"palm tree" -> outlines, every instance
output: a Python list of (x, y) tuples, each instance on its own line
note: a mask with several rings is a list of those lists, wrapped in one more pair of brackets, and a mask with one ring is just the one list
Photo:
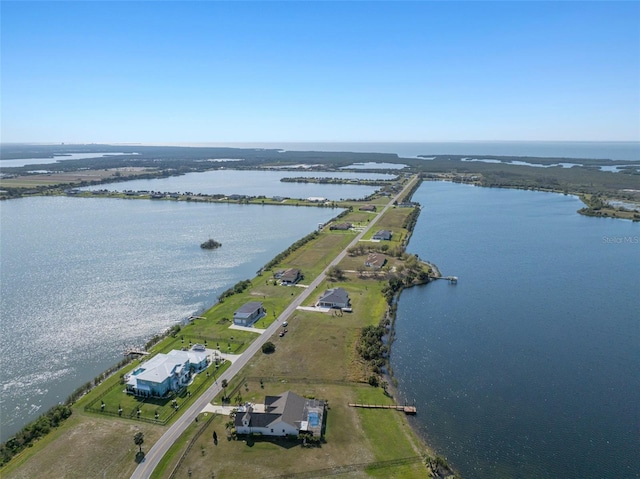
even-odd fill
[(134, 437), (134, 442), (138, 447), (139, 445), (140, 451), (138, 452), (142, 453), (142, 451), (141, 447), (144, 442), (144, 436), (142, 432), (137, 432)]
[(223, 398), (223, 402), (226, 397), (226, 389), (228, 385), (228, 381), (225, 379), (223, 379), (221, 383), (221, 385), (224, 391)]

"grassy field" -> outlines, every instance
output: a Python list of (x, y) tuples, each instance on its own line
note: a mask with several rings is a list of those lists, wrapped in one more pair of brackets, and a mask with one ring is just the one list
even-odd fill
[[(382, 388), (369, 386), (366, 381), (371, 373), (370, 366), (359, 357), (355, 347), (362, 327), (376, 325), (385, 317), (387, 305), (380, 291), (387, 282), (381, 277), (363, 277), (355, 272), (347, 272), (339, 282), (325, 281), (318, 288), (318, 295), (326, 288), (340, 286), (347, 290), (351, 299), (353, 313), (297, 311), (289, 318), (288, 332), (283, 338), (274, 333), (275, 352), (268, 355), (259, 353), (228, 386), (227, 395), (258, 403), (263, 403), (265, 394), (278, 394), (291, 390), (298, 394), (326, 399), (329, 403), (325, 441), (318, 447), (303, 448), (298, 442), (259, 440), (253, 441), (227, 440), (225, 424), (230, 418), (202, 413), (198, 422), (191, 425), (164, 459), (153, 477), (168, 477), (175, 468), (178, 477), (212, 477), (276, 477), (283, 474), (305, 474), (313, 470), (320, 476), (347, 472), (350, 477), (427, 477), (423, 457), (429, 451), (410, 429), (403, 413), (392, 410), (365, 410), (348, 407), (348, 402), (365, 401), (380, 403), (393, 401)], [(63, 426), (27, 450), (2, 470), (2, 478), (34, 477), (34, 471), (52, 471), (52, 477), (129, 477), (136, 464), (136, 448), (132, 438), (136, 431), (143, 430), (147, 449), (166, 428), (152, 421), (158, 411), (160, 423), (170, 418), (171, 401), (143, 403), (123, 393), (120, 375), (139, 366), (138, 360), (96, 388), (74, 405), (74, 415)], [(255, 325), (259, 328), (267, 327), (303, 288), (276, 286), (272, 272), (288, 267), (299, 267), (305, 275), (304, 283), (312, 280), (354, 237), (354, 232), (331, 231), (327, 228), (314, 240), (295, 251), (274, 269), (252, 279), (251, 284), (244, 292), (230, 296), (154, 347), (152, 352), (164, 352), (198, 342), (225, 352), (241, 353), (257, 334), (229, 328), (234, 311), (247, 301), (263, 301), (268, 315)], [(380, 223), (381, 227), (393, 228), (400, 235), (407, 233), (400, 227), (410, 209), (393, 208)], [(346, 257), (339, 266), (344, 269), (357, 268), (366, 256)], [(196, 394), (199, 385), (206, 387), (214, 378), (200, 374), (189, 390)], [(99, 411), (102, 401), (111, 415), (120, 406), (125, 413), (107, 417)], [(350, 222), (371, 214), (353, 211), (343, 219)], [(185, 390), (177, 399), (186, 408), (190, 398)], [(136, 419), (138, 406), (149, 423)], [(218, 445), (212, 443), (213, 430), (218, 433)], [(306, 303), (314, 304), (318, 296), (312, 295)], [(392, 266), (401, 260), (390, 257)]]
[(148, 173), (150, 170), (146, 168), (128, 167), (130, 168), (118, 168), (89, 170), (55, 173), (48, 173), (18, 176), (14, 178), (5, 178), (0, 181), (0, 187), (27, 188), (32, 188), (40, 186), (52, 186), (62, 184), (72, 185), (84, 182), (99, 181), (120, 177), (129, 176), (134, 177), (139, 175)]
[(86, 415), (77, 408), (64, 425), (51, 433), (32, 447), (25, 450), (0, 471), (1, 478), (33, 479), (41, 476), (46, 472), (47, 477), (76, 479), (97, 478), (128, 478), (137, 465), (135, 456), (138, 449), (133, 440), (135, 433), (139, 431), (143, 432), (145, 440), (143, 451), (156, 441), (166, 429), (162, 426), (132, 421), (101, 417), (97, 415)]
[[(231, 440), (227, 438), (225, 424), (230, 418), (218, 415), (208, 424), (186, 452), (194, 431), (188, 431), (174, 447), (167, 459), (152, 477), (165, 479), (175, 470), (176, 477), (187, 477), (190, 470), (194, 477), (211, 477), (212, 473), (217, 478), (250, 477), (278, 477), (297, 473), (301, 477), (328, 477), (347, 470), (349, 477), (382, 477), (425, 478), (427, 473), (421, 457), (427, 452), (411, 430), (403, 413), (392, 410), (367, 410), (350, 408), (347, 403), (364, 400), (380, 404), (393, 401), (384, 395), (381, 389), (354, 383), (339, 384), (308, 380), (304, 382), (264, 381), (264, 389), (256, 379), (246, 381), (248, 390), (243, 397), (251, 401), (263, 402), (265, 395), (282, 393), (283, 389), (328, 400), (330, 408), (327, 412), (327, 426), (325, 440), (319, 447), (302, 448), (297, 441), (249, 439)], [(199, 423), (205, 424), (207, 418), (201, 415)], [(213, 440), (214, 430), (218, 438), (217, 446)]]

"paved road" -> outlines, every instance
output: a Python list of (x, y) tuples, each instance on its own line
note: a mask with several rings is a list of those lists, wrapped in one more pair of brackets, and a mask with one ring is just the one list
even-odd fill
[(371, 220), (366, 228), (356, 236), (350, 244), (328, 264), (324, 271), (313, 280), (309, 285), (278, 317), (244, 352), (225, 372), (218, 377), (216, 382), (201, 395), (192, 404), (172, 425), (150, 449), (143, 460), (132, 474), (131, 479), (148, 479), (162, 458), (173, 444), (204, 408), (209, 403), (222, 391), (221, 383), (224, 378), (229, 382), (248, 362), (262, 346), (279, 328), (284, 320), (290, 317), (295, 310), (310, 296), (324, 279), (329, 268), (339, 263), (346, 255), (349, 249), (357, 244), (366, 232), (370, 230), (377, 222), (380, 217), (418, 180), (414, 177), (410, 180), (405, 188), (394, 198)]

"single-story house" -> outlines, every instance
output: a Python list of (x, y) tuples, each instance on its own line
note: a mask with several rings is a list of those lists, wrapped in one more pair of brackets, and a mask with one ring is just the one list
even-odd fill
[(322, 202), (326, 202), (328, 200), (324, 197), (309, 197), (308, 196), (307, 201), (312, 202), (318, 202), (318, 203)]
[(350, 308), (350, 300), (347, 292), (343, 288), (337, 287), (326, 290), (320, 298), (318, 302), (318, 307), (339, 308)]
[(377, 209), (376, 205), (365, 205), (358, 208), (358, 210), (363, 211), (377, 211), (378, 207)]
[(373, 240), (391, 240), (392, 234), (392, 232), (388, 230), (378, 230), (372, 237)]
[(258, 320), (264, 316), (266, 312), (263, 306), (262, 302), (250, 302), (245, 304), (240, 308), (234, 312), (234, 324), (241, 326), (251, 326)]
[(330, 230), (349, 230), (352, 226), (352, 224), (350, 223), (340, 223), (336, 224), (332, 224), (330, 227)]
[(127, 392), (138, 396), (151, 397), (163, 397), (172, 391), (176, 391), (187, 385), (192, 375), (206, 368), (209, 360), (205, 351), (191, 349), (187, 351), (173, 350), (166, 354), (160, 353), (149, 360), (144, 362), (131, 373), (125, 376)]
[(370, 253), (365, 261), (365, 266), (370, 267), (375, 269), (379, 269), (383, 267), (387, 260), (385, 256), (381, 254), (377, 253)]
[(289, 268), (283, 272), (280, 276), (281, 285), (287, 286), (290, 285), (294, 285), (303, 278), (301, 270), (294, 268)]
[(255, 433), (270, 436), (298, 435), (302, 432), (310, 433), (316, 436), (322, 436), (322, 427), (326, 404), (321, 400), (304, 398), (288, 390), (284, 394), (277, 396), (265, 396), (265, 413), (254, 412), (250, 405), (245, 411), (236, 413), (234, 425), (238, 434), (248, 434)]
[(361, 207), (360, 206), (359, 211), (369, 211), (373, 212), (377, 211), (377, 207), (374, 205), (365, 205)]

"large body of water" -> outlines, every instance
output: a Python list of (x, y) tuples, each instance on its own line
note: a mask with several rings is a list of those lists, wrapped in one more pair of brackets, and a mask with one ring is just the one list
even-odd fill
[[(2, 202), (0, 255), (2, 259), (0, 307), (2, 347), (2, 366), (0, 370), (0, 438), (3, 442), (30, 420), (67, 398), (71, 392), (120, 360), (125, 346), (143, 344), (152, 336), (216, 302), (220, 293), (240, 280), (254, 277), (258, 269), (294, 242), (339, 213), (339, 209), (230, 205), (54, 197), (35, 197)], [(213, 251), (203, 250), (198, 245), (209, 238), (214, 238), (224, 246)]]
[[(543, 193), (482, 188), (444, 183), (424, 183), (413, 197), (424, 206), (408, 250), (438, 264), (443, 273), (461, 276), (457, 287), (442, 281), (405, 291), (400, 298), (392, 363), (402, 395), (419, 406), (414, 426), (468, 478), (474, 478), (638, 477), (640, 379), (639, 370), (640, 319), (638, 293), (640, 274), (640, 225), (620, 220), (581, 217), (575, 211), (583, 205), (574, 197)], [(140, 342), (213, 302), (222, 291), (239, 280), (252, 277), (260, 266), (322, 222), (337, 214), (336, 210), (297, 208), (71, 198), (30, 198), (3, 202), (1, 212), (2, 301), (0, 309), (3, 344), (0, 409), (3, 440), (24, 423), (121, 358), (122, 345)], [(462, 143), (237, 144), (233, 146), (304, 150), (392, 152), (404, 156), (447, 154), (541, 156), (640, 160), (638, 143)], [(114, 184), (117, 188), (208, 193), (209, 180), (195, 180), (189, 186), (180, 183), (187, 175), (151, 185)], [(199, 243), (210, 236), (223, 243), (223, 248), (210, 252), (200, 251)], [(251, 193), (288, 196), (289, 183), (274, 183), (275, 192)], [(330, 194), (312, 194), (306, 184), (304, 197)], [(357, 188), (344, 196), (363, 196)], [(226, 187), (223, 194), (243, 193)]]
[(112, 156), (136, 154), (137, 153), (69, 153), (62, 155), (58, 155), (52, 158), (38, 158), (16, 159), (0, 159), (0, 167), (4, 168), (9, 167), (20, 167), (35, 164), (54, 164), (64, 160), (77, 160), (91, 158), (99, 158)]
[(274, 197), (279, 196), (300, 199), (312, 197), (321, 197), (337, 201), (343, 199), (361, 199), (375, 192), (379, 187), (349, 184), (328, 184), (283, 182), (279, 181), (286, 177), (332, 178), (372, 180), (392, 180), (397, 176), (379, 173), (317, 172), (268, 171), (260, 170), (238, 170), (222, 169), (165, 178), (132, 180), (124, 182), (102, 184), (85, 188), (89, 190), (99, 190), (120, 191), (124, 190), (143, 191), (175, 192), (184, 193), (189, 192), (213, 195), (214, 194), (258, 196)]
[(457, 286), (442, 280), (401, 293), (391, 360), (401, 394), (419, 408), (414, 424), (427, 440), (467, 478), (479, 479), (516, 478), (640, 478), (640, 347), (640, 225), (627, 221), (584, 217), (575, 213), (583, 205), (575, 197), (546, 193), (484, 188), (439, 182), (424, 182), (413, 198), (424, 206), (407, 250), (437, 264), (443, 274), (460, 276)]

